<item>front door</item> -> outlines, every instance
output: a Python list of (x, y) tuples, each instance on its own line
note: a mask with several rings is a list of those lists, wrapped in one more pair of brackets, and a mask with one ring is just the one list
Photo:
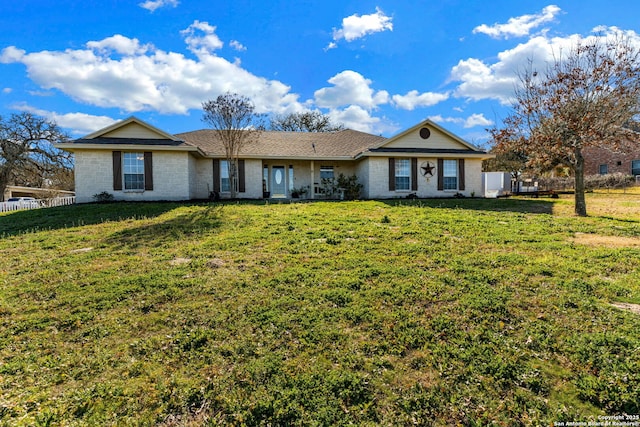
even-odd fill
[(271, 197), (279, 198), (286, 198), (286, 191), (285, 170), (285, 166), (273, 166), (272, 169)]

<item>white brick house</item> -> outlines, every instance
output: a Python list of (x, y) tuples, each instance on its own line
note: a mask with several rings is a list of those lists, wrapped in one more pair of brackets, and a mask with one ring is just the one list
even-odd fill
[[(239, 155), (238, 197), (251, 199), (292, 197), (295, 189), (308, 188), (307, 198), (324, 197), (321, 179), (355, 175), (363, 186), (360, 197), (364, 199), (418, 197), (481, 196), (481, 160), (492, 157), (431, 121), (427, 120), (393, 137), (387, 138), (351, 130), (321, 133), (282, 132), (264, 131), (256, 142), (247, 145)], [(229, 197), (229, 180), (223, 145), (212, 130), (202, 130), (174, 135), (169, 134), (136, 118), (132, 117), (79, 139), (56, 147), (75, 153), (76, 199), (78, 203), (92, 202), (96, 194), (104, 192), (112, 194), (116, 200), (176, 200), (205, 199), (214, 194), (222, 198)]]

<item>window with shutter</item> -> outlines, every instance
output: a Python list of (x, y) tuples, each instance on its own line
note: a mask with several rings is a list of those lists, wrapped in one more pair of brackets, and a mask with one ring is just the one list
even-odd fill
[(411, 170), (410, 159), (395, 159), (395, 190), (410, 190), (411, 178)]
[(123, 166), (124, 190), (145, 190), (145, 157), (143, 153), (125, 152), (123, 155)]
[[(229, 163), (227, 160), (214, 160), (214, 191), (219, 192), (230, 192), (231, 188), (231, 181)], [(245, 159), (239, 159), (237, 161), (236, 192), (246, 192), (245, 175)]]
[(457, 160), (443, 160), (443, 190), (458, 190), (458, 164)]

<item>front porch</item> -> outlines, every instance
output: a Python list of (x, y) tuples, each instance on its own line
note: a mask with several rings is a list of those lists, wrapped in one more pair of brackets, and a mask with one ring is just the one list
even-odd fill
[(330, 199), (343, 198), (344, 194), (339, 191), (332, 191), (331, 186), (327, 185), (327, 181), (335, 179), (341, 174), (348, 176), (356, 174), (356, 164), (352, 161), (311, 161), (291, 160), (287, 161), (279, 160), (263, 160), (262, 165), (263, 172), (262, 176), (263, 198), (268, 199)]

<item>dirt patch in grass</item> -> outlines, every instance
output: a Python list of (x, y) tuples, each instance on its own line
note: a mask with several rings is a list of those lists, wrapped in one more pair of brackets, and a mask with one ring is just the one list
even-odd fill
[(219, 258), (215, 258), (208, 260), (206, 264), (208, 268), (215, 269), (220, 268), (224, 266), (225, 265), (225, 261)]
[(617, 308), (630, 311), (636, 314), (640, 315), (640, 304), (624, 303), (611, 303), (611, 305)]
[(576, 233), (574, 237), (570, 240), (574, 243), (591, 246), (618, 247), (627, 247), (631, 248), (640, 247), (640, 238), (617, 236), (608, 236), (586, 233)]
[(76, 249), (71, 251), (70, 253), (79, 253), (88, 252), (94, 249), (92, 248), (94, 247), (86, 247), (84, 248)]

